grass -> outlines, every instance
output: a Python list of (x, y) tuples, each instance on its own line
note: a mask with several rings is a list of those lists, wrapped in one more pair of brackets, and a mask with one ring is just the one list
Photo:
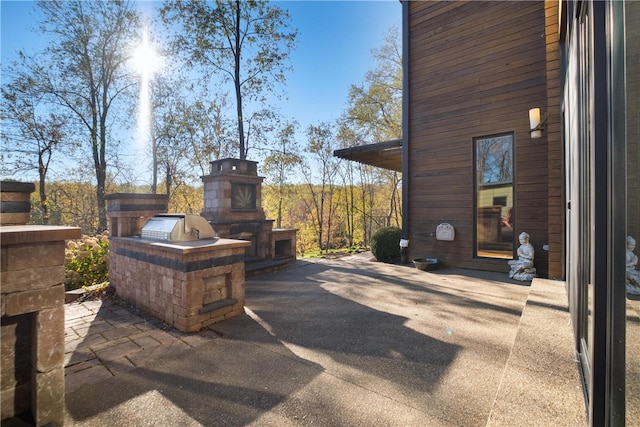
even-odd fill
[(332, 259), (350, 255), (355, 254), (361, 253), (366, 251), (369, 249), (358, 246), (347, 248), (331, 249), (323, 251), (319, 250), (307, 252), (302, 255), (298, 254), (300, 259), (319, 258), (325, 258)]

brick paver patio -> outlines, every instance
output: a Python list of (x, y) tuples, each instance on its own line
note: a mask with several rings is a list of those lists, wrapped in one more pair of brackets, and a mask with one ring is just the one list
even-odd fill
[(183, 333), (173, 328), (167, 327), (162, 321), (144, 314), (134, 308), (111, 299), (97, 299), (65, 304), (65, 381), (66, 393), (72, 392), (84, 385), (97, 382), (144, 365), (161, 355), (179, 354), (184, 351), (197, 346), (207, 341), (219, 337), (212, 331), (207, 329), (196, 333)]

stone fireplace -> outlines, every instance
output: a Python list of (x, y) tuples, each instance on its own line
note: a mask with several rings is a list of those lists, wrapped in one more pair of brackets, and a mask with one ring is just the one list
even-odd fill
[(273, 229), (273, 220), (266, 219), (265, 213), (262, 207), (262, 182), (264, 178), (257, 175), (257, 162), (253, 161), (227, 158), (211, 162), (210, 174), (202, 177), (204, 185), (204, 209), (201, 215), (210, 222), (220, 237), (250, 241), (250, 245), (246, 251), (246, 262), (278, 259), (288, 262), (296, 259), (296, 228)]
[(231, 159), (223, 159), (211, 162), (210, 174), (202, 177), (204, 185), (204, 209), (201, 215), (210, 222), (220, 237), (245, 240), (251, 243), (246, 252), (247, 259), (258, 258), (271, 259), (270, 238), (274, 220), (267, 220), (262, 205), (261, 184), (264, 178), (257, 175), (257, 162), (247, 160)]

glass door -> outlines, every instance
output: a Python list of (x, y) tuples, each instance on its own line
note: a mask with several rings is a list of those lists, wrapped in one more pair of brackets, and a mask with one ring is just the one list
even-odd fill
[(580, 358), (583, 380), (586, 388), (590, 389), (592, 359), (594, 297), (593, 276), (593, 243), (594, 238), (593, 213), (594, 169), (593, 160), (592, 103), (593, 95), (592, 78), (591, 33), (588, 3), (584, 2), (580, 6), (579, 16), (569, 35), (563, 109), (564, 124), (567, 210), (566, 215), (567, 232), (566, 265), (568, 290), (572, 312), (572, 321), (575, 329), (576, 347)]
[(623, 3), (613, 2), (614, 16), (624, 23), (624, 37), (614, 38), (614, 47), (624, 51), (624, 93), (619, 97), (624, 98), (624, 107), (625, 113), (620, 115), (625, 118), (623, 139), (626, 144), (626, 173), (625, 177), (626, 193), (626, 202), (625, 277), (625, 302), (624, 306), (626, 335), (624, 340), (625, 348), (621, 349), (625, 359), (625, 425), (630, 426), (640, 425), (640, 274), (638, 260), (640, 236), (640, 30), (640, 1), (627, 1)]

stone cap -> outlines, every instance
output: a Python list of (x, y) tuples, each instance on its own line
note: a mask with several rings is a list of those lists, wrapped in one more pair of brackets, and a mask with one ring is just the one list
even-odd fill
[(224, 159), (215, 160), (210, 162), (210, 175), (230, 174), (239, 174), (244, 175), (257, 176), (257, 166), (258, 162), (244, 159), (225, 158)]
[(51, 226), (41, 225), (17, 225), (13, 226), (4, 226), (0, 227), (0, 238), (2, 246), (42, 242), (61, 241), (81, 238), (82, 235), (80, 227)]
[(0, 183), (0, 191), (5, 192), (26, 192), (30, 193), (35, 191), (35, 184), (31, 182), (27, 182), (9, 181), (2, 180)]
[(0, 181), (0, 225), (4, 226), (13, 225), (22, 225), (26, 224), (30, 221), (31, 203), (30, 201), (31, 193), (35, 191), (35, 184), (31, 182), (5, 181)]
[(110, 218), (115, 217), (148, 217), (161, 212), (166, 212), (168, 208), (168, 197), (164, 194), (121, 193), (115, 193), (104, 196), (107, 201), (107, 214)]
[(174, 242), (153, 240), (136, 237), (112, 237), (111, 239), (115, 241), (152, 248), (159, 248), (168, 252), (173, 252), (183, 254), (190, 254), (202, 252), (208, 252), (228, 249), (243, 248), (248, 247), (252, 244), (251, 241), (222, 238), (206, 239), (191, 241)]
[(167, 194), (158, 194), (136, 193), (112, 193), (105, 196), (105, 200), (126, 199), (130, 199), (143, 200), (147, 199), (158, 200), (167, 200)]

